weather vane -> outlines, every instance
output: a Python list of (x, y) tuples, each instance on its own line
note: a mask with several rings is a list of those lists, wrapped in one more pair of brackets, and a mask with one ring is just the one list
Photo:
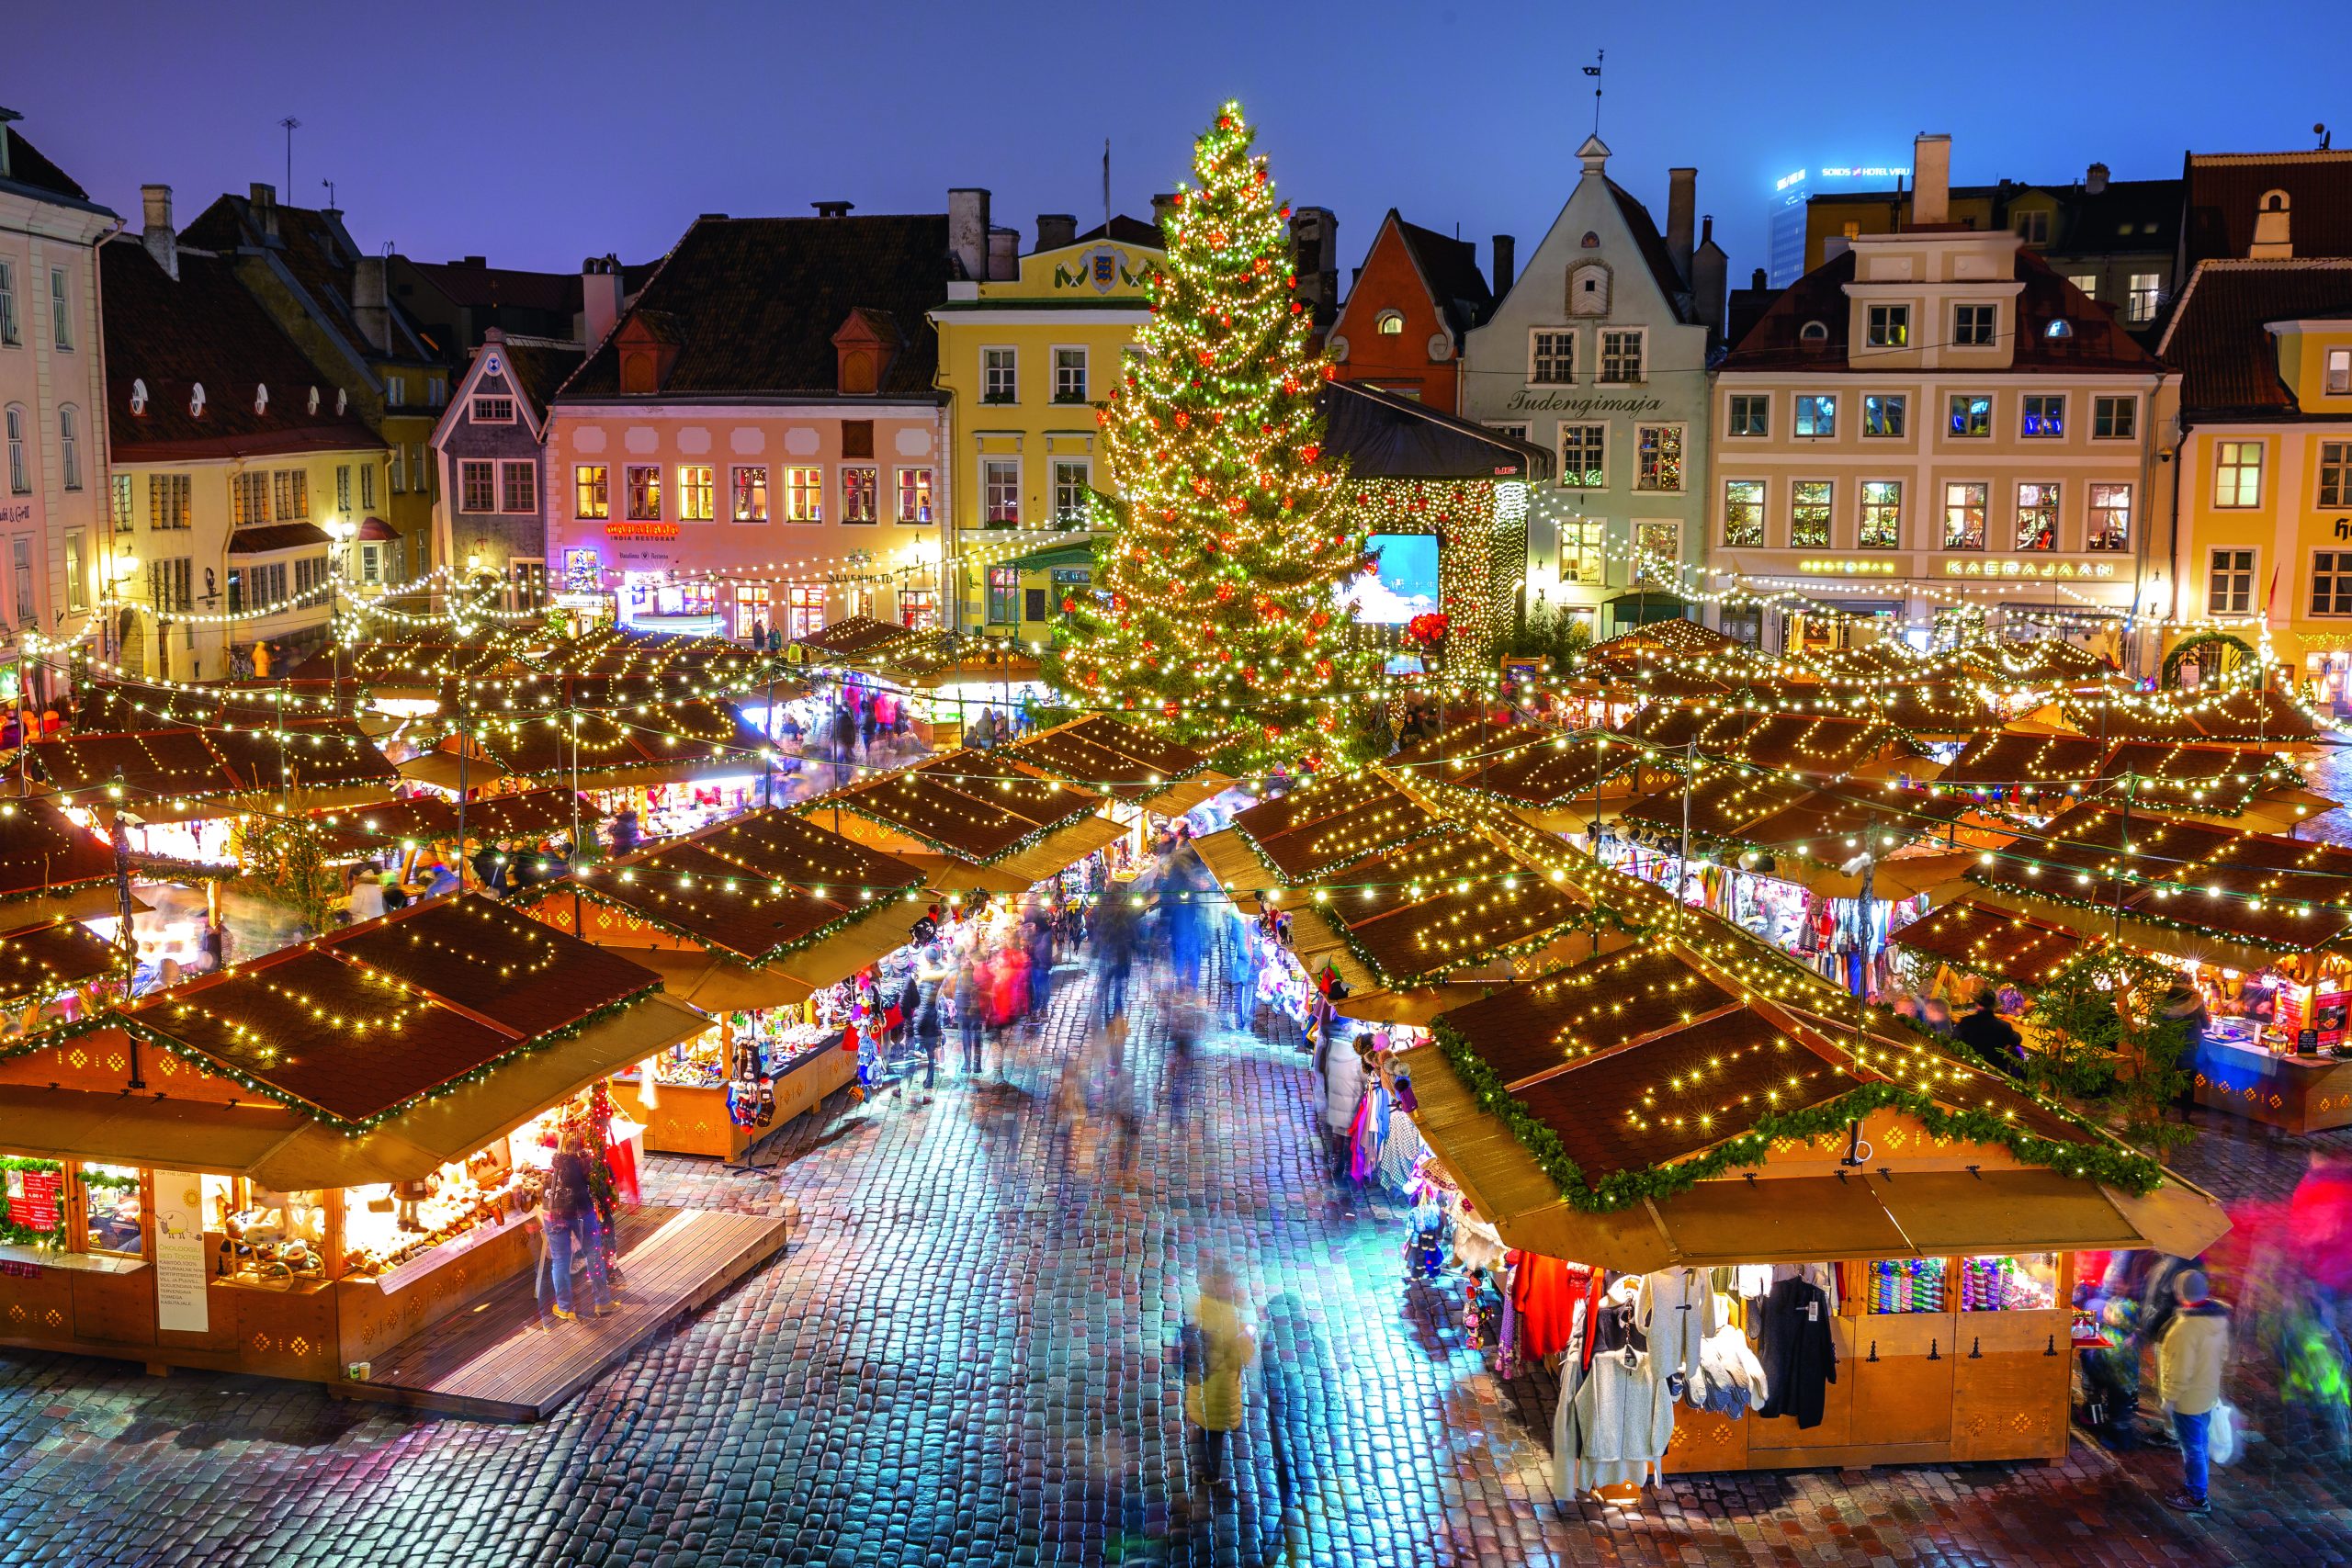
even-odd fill
[(1602, 89), (1601, 85), (1602, 63), (1605, 60), (1605, 50), (1596, 50), (1596, 64), (1582, 68), (1584, 75), (1594, 79), (1595, 116), (1592, 134), (1597, 138), (1600, 129)]

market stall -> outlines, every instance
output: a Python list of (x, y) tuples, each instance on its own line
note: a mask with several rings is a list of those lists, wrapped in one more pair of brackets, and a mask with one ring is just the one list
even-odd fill
[[(1432, 1177), (1493, 1239), (1478, 1255), (1514, 1303), (1508, 1351), (1532, 1359), (1566, 1352), (1555, 1460), (1562, 1495), (1639, 1482), (1657, 1472), (2058, 1458), (2067, 1445), (2074, 1252), (2144, 1246), (2194, 1258), (2227, 1227), (2219, 1204), (2134, 1152), (1891, 1024), (1866, 1025), (1834, 989), (1702, 927), (1686, 942), (1657, 942), (1594, 959), (1440, 1016), (1431, 1046), (1402, 1055), (1411, 1118), (1434, 1152)], [(1620, 1398), (1661, 1416), (1625, 1444), (1596, 1415)]]
[(0, 1140), (8, 1201), (0, 1233), (0, 1340), (15, 1346), (332, 1382), (473, 1303), (534, 1262), (534, 1202), (560, 1120), (594, 1120), (616, 1181), (633, 1178), (632, 1129), (594, 1101), (603, 1077), (700, 1032), (703, 1019), (659, 995), (655, 975), (477, 897), (436, 900), (164, 991), (130, 1007), (14, 1042), (0, 1057)]
[(1108, 797), (1059, 781), (1012, 774), (986, 752), (957, 750), (829, 793), (797, 808), (808, 820), (921, 868), (935, 890), (952, 896), (1022, 893), (1125, 836), (1125, 827), (1103, 814)]
[(759, 811), (603, 865), (538, 893), (527, 908), (536, 918), (662, 974), (668, 994), (708, 1015), (707, 1028), (614, 1077), (620, 1101), (645, 1124), (648, 1148), (739, 1159), (753, 1144), (854, 1079), (856, 1055), (841, 1049), (843, 1025), (821, 993), (904, 945), (925, 912), (922, 871), (782, 811)]
[(1214, 769), (1206, 753), (1158, 738), (1105, 715), (1090, 715), (1045, 729), (995, 754), (1037, 774), (1102, 793), (1111, 798), (1114, 815), (1130, 815), (1139, 829), (1148, 817), (1179, 818), (1233, 785), (1232, 776)]

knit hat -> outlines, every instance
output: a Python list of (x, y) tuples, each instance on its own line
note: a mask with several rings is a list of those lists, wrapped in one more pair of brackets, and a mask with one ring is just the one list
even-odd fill
[(2201, 1271), (2193, 1268), (2186, 1270), (2177, 1277), (2175, 1287), (2177, 1295), (2182, 1303), (2192, 1305), (2205, 1301), (2208, 1297), (2209, 1282), (2207, 1276)]

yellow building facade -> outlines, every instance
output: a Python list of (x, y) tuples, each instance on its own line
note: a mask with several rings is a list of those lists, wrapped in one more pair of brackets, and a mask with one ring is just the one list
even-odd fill
[[(1082, 566), (1023, 563), (1046, 543), (1035, 536), (1083, 525), (1091, 491), (1108, 486), (1097, 435), (1096, 409), (1109, 395), (1148, 314), (1146, 281), (1165, 264), (1157, 226), (1121, 216), (1081, 236), (1072, 218), (1040, 218), (1039, 244), (1026, 255), (999, 254), (989, 281), (950, 283), (948, 300), (931, 313), (939, 336), (938, 388), (950, 394), (947, 505), (953, 625), (965, 633), (1030, 642), (1043, 640), (1059, 594), (1082, 584), (1069, 575)], [(1029, 615), (1043, 602), (1046, 617)]]
[(2164, 357), (2183, 371), (2181, 434), (2176, 458), (2179, 485), (2173, 663), (2208, 675), (2217, 659), (2180, 646), (2214, 630), (2256, 646), (2267, 629), (2274, 658), (2290, 666), (2309, 696), (2341, 712), (2352, 709), (2352, 259), (2279, 258), (2203, 261), (2193, 274), (2160, 345)]

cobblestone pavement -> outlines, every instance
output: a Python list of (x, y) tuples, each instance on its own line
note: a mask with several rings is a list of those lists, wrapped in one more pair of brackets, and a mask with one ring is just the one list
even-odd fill
[[(830, 1107), (777, 1139), (778, 1170), (752, 1176), (684, 1158), (651, 1161), (648, 1198), (798, 1214), (788, 1252), (537, 1427), (431, 1417), (334, 1402), (308, 1386), (181, 1373), (161, 1382), (94, 1359), (0, 1356), (0, 1563), (734, 1564), (1202, 1562), (1628, 1564), (2338, 1563), (2352, 1560), (2348, 1477), (2271, 1443), (2216, 1479), (2214, 1515), (2186, 1521), (2155, 1500), (2175, 1477), (2160, 1454), (2115, 1457), (2078, 1441), (2066, 1462), (1672, 1479), (1632, 1515), (1555, 1505), (1547, 1482), (1551, 1380), (1536, 1372), (1503, 1383), (1462, 1340), (1451, 1297), (1400, 1279), (1397, 1215), (1321, 1179), (1303, 1057), (1239, 1034), (1212, 1040), (1189, 1087), (1168, 1080), (1159, 1002), (1137, 999), (1134, 1053), (1159, 1105), (1125, 1176), (1116, 1126), (1057, 1117), (1054, 1095), (1080, 1050), (1091, 987), (1070, 969), (1047, 1029), (976, 1082), (944, 1074), (937, 1100)], [(1234, 1259), (1255, 1303), (1294, 1292), (1311, 1324), (1300, 1367), (1316, 1416), (1304, 1506), (1280, 1510), (1265, 1432), (1244, 1435), (1231, 1498), (1189, 1500), (1174, 1343), (1193, 1269), (1212, 1251)], [(2200, 1179), (2257, 1196), (2280, 1197), (2301, 1167), (2299, 1150), (2212, 1131), (2192, 1157)]]

